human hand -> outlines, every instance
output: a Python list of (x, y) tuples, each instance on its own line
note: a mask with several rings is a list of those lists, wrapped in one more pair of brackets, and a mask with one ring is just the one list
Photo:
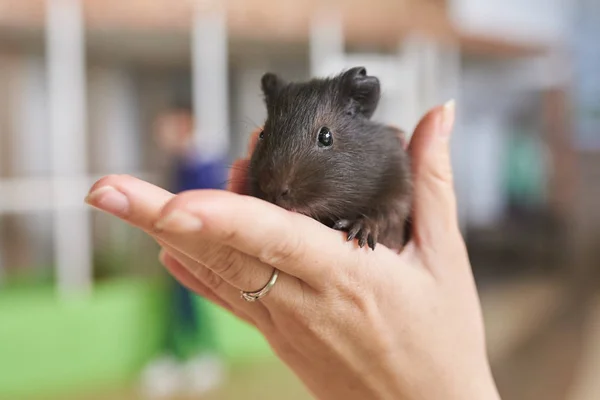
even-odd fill
[[(453, 104), (433, 109), (420, 122), (408, 147), (413, 161), (414, 205), (412, 239), (400, 254), (379, 245), (375, 251), (364, 251), (346, 240), (343, 233), (329, 228), (312, 219), (243, 194), (246, 160), (239, 161), (232, 170), (232, 191), (200, 190), (174, 195), (148, 183), (126, 176), (107, 176), (94, 185), (88, 198), (89, 204), (115, 215), (153, 236), (162, 246), (161, 260), (168, 270), (185, 285), (258, 328), (279, 356), (319, 399), (445, 399), (499, 399), (487, 360), (481, 311), (468, 257), (458, 226), (448, 144), (454, 117)], [(257, 290), (270, 279), (274, 268), (281, 271), (277, 282), (267, 296), (251, 304), (240, 298), (240, 290)]]

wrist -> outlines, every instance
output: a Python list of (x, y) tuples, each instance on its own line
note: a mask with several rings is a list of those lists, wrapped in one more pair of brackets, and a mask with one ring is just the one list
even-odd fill
[(471, 374), (472, 378), (467, 377), (467, 383), (463, 385), (463, 390), (457, 390), (457, 396), (452, 398), (459, 400), (471, 400), (475, 399), (482, 400), (501, 400), (497, 387), (489, 366), (487, 366), (483, 369), (481, 369), (479, 374)]
[(391, 399), (399, 399), (397, 398), (416, 400), (428, 399), (435, 400), (439, 399), (452, 400), (501, 400), (494, 378), (488, 365), (475, 369), (470, 373), (465, 370), (457, 369), (448, 374), (448, 370), (440, 374), (428, 374), (430, 378), (422, 381), (416, 385), (410, 385), (407, 392), (407, 387), (401, 384), (396, 388), (394, 396), (384, 397)]

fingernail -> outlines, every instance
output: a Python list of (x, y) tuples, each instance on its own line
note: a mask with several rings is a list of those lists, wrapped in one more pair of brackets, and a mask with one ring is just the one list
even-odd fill
[(111, 186), (104, 186), (93, 191), (85, 198), (85, 202), (101, 210), (120, 217), (125, 216), (129, 210), (129, 201), (125, 195)]
[(442, 111), (441, 134), (443, 136), (449, 136), (452, 131), (455, 119), (455, 100), (453, 99), (444, 104)]
[(158, 231), (181, 232), (186, 232), (199, 231), (202, 227), (202, 221), (197, 217), (184, 211), (178, 210), (174, 210), (155, 223), (154, 228)]

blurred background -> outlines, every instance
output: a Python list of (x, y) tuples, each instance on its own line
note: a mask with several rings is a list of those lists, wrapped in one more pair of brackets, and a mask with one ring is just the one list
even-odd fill
[(0, 399), (144, 399), (162, 395), (171, 399), (310, 399), (301, 385), (274, 357), (256, 331), (194, 296), (191, 311), (199, 325), (185, 340), (185, 359), (166, 356), (165, 344), (172, 335), (172, 282), (157, 262), (158, 246), (142, 233), (84, 206), (83, 199), (92, 183), (103, 174), (128, 173), (170, 189), (174, 185), (181, 148), (191, 141), (204, 161), (224, 166), (243, 153), (250, 133), (266, 118), (259, 85), (261, 74), (271, 70), (290, 80), (334, 74), (345, 68), (362, 64), (382, 81), (383, 97), (375, 118), (411, 131), (428, 108), (455, 97), (459, 116), (452, 145), (460, 217), (483, 303), (491, 362), (503, 399), (539, 400), (599, 400), (600, 394), (600, 298), (598, 292), (600, 257), (600, 4), (598, 0), (354, 0), (325, 1), (259, 0), (201, 1), (171, 0), (0, 0)]

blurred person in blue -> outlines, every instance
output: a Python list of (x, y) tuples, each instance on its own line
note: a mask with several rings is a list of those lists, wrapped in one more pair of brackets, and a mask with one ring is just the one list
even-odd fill
[[(223, 364), (215, 352), (212, 332), (203, 307), (207, 301), (198, 297), (176, 280), (171, 279), (171, 299), (166, 347), (167, 353), (150, 364), (143, 373), (142, 380), (143, 389), (149, 397), (168, 397), (183, 392), (196, 395), (204, 393), (219, 385), (222, 380)], [(197, 189), (221, 189), (225, 182), (225, 169), (221, 161), (207, 161), (202, 159), (200, 151), (195, 145), (193, 134), (194, 126), (191, 108), (188, 104), (177, 102), (174, 107), (159, 115), (155, 122), (154, 129), (159, 148), (172, 158), (173, 167), (171, 192), (177, 193)]]

